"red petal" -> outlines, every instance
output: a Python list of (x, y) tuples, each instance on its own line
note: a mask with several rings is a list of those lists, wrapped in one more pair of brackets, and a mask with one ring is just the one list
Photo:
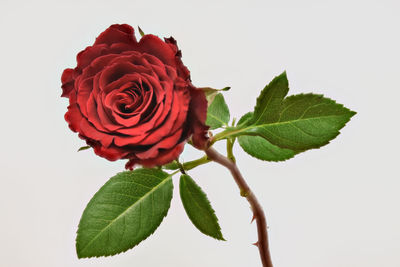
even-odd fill
[(180, 112), (187, 113), (189, 98), (190, 98), (189, 94), (184, 91), (174, 91), (174, 97), (171, 110), (165, 120), (161, 123), (159, 127), (155, 129), (149, 134), (148, 134), (146, 138), (141, 141), (141, 145), (152, 145), (161, 140), (165, 137), (170, 135), (175, 122), (177, 121), (178, 116)]
[(109, 65), (111, 61), (119, 56), (120, 55), (113, 54), (109, 54), (107, 55), (103, 55), (96, 58), (92, 61), (83, 69), (82, 73), (79, 77), (79, 79), (83, 80), (91, 77), (102, 71), (103, 69)]
[(141, 52), (156, 56), (159, 59), (166, 64), (171, 66), (175, 66), (175, 53), (171, 48), (169, 45), (164, 42), (158, 37), (154, 35), (149, 34), (144, 36), (143, 36), (139, 42), (139, 46), (138, 48)]
[[(130, 113), (122, 113), (119, 109), (118, 104), (119, 100), (119, 96), (122, 94), (126, 87), (130, 87), (134, 86), (134, 82), (128, 82), (123, 87), (112, 91), (108, 95), (103, 94), (103, 98), (102, 101), (104, 110), (106, 110), (108, 114), (110, 114), (114, 121), (120, 125), (122, 125), (126, 127), (130, 127), (134, 125), (140, 120), (140, 114), (136, 109)], [(141, 110), (146, 103), (143, 104), (143, 102), (146, 102), (150, 96), (146, 93), (142, 100), (143, 101), (141, 106), (136, 108)]]
[(191, 99), (188, 117), (188, 125), (192, 126), (193, 135), (192, 137), (193, 145), (199, 149), (205, 149), (208, 141), (207, 132), (210, 127), (205, 124), (207, 113), (207, 101), (204, 93), (202, 90), (195, 88), (191, 88), (190, 92), (191, 94)]
[[(162, 124), (165, 119), (170, 112), (172, 103), (173, 95), (173, 87), (171, 86), (165, 87), (169, 84), (163, 84), (165, 93), (165, 100), (157, 106), (153, 108), (154, 112), (150, 113), (145, 117), (142, 118), (142, 123), (134, 127), (129, 128), (125, 129), (119, 129), (118, 132), (127, 135), (133, 135), (135, 136), (144, 134), (149, 131), (161, 124)], [(130, 142), (137, 142), (138, 138), (134, 138), (135, 141)], [(123, 140), (116, 140), (117, 144), (118, 142)], [(145, 134), (142, 139), (146, 137)]]
[(68, 68), (64, 70), (61, 78), (62, 86), (61, 86), (63, 91), (61, 97), (68, 97), (69, 93), (74, 89), (74, 69)]
[(105, 147), (109, 147), (111, 144), (113, 140), (113, 136), (104, 133), (99, 131), (85, 119), (82, 119), (80, 125), (80, 131), (82, 135), (88, 138), (98, 141)]
[(97, 104), (97, 115), (99, 119), (99, 121), (102, 127), (105, 128), (105, 132), (109, 132), (110, 131), (112, 132), (118, 129), (122, 128), (122, 126), (116, 122), (112, 116), (110, 116), (109, 112), (106, 111), (104, 105), (102, 102), (101, 97), (102, 96), (98, 95), (96, 100)]
[(87, 114), (87, 105), (88, 101), (93, 89), (93, 77), (91, 77), (79, 83), (79, 86), (77, 92), (77, 102), (79, 105), (82, 113), (85, 117), (89, 116)]
[(94, 146), (93, 145), (94, 151), (97, 155), (105, 158), (108, 160), (113, 161), (124, 158), (128, 153), (126, 150), (122, 149), (117, 147), (111, 146), (107, 148), (102, 146), (99, 144)]
[(146, 159), (158, 157), (160, 149), (170, 149), (177, 145), (182, 133), (182, 129), (163, 139), (159, 142), (157, 143), (149, 149), (145, 151), (139, 153), (135, 153), (136, 156), (140, 159)]
[[(172, 132), (174, 132), (181, 128), (184, 128), (184, 125), (186, 121), (186, 119), (188, 115), (189, 105), (190, 101), (189, 97), (185, 98), (181, 100), (181, 108), (178, 116), (174, 123), (174, 125), (171, 131)], [(185, 96), (189, 96), (189, 93), (185, 93), (184, 92)]]
[[(108, 90), (109, 91), (115, 89), (116, 87), (112, 84), (110, 83), (117, 81), (123, 77), (127, 74), (131, 74), (135, 75), (136, 74), (139, 79), (140, 75), (134, 71), (138, 68), (134, 65), (128, 62), (120, 62), (106, 67), (101, 73), (99, 81), (99, 87), (104, 91)], [(110, 86), (106, 86), (110, 84), (112, 85)]]
[[(136, 141), (131, 141), (134, 142), (138, 142), (137, 140), (141, 140), (145, 138), (146, 137), (145, 133), (151, 130), (154, 126), (155, 122), (155, 118), (167, 116), (163, 113), (163, 108), (164, 104), (160, 103), (158, 107), (154, 109), (155, 113), (152, 116), (151, 120), (145, 122), (130, 128), (122, 128), (116, 131), (119, 133), (130, 136), (134, 136)], [(118, 142), (118, 139), (123, 137), (117, 136), (116, 137), (116, 142)]]
[(97, 58), (108, 53), (109, 53), (107, 45), (98, 45), (94, 46), (90, 46), (86, 47), (84, 51), (79, 52), (76, 58), (77, 62), (77, 68), (82, 69), (83, 69), (89, 65), (93, 61)]
[(187, 68), (182, 62), (181, 59), (182, 55), (181, 52), (178, 47), (177, 44), (176, 40), (172, 37), (168, 38), (164, 38), (166, 43), (170, 46), (173, 51), (175, 51), (175, 65), (178, 71), (179, 76), (185, 80), (190, 80), (190, 72)]
[(177, 158), (182, 152), (184, 148), (184, 143), (180, 143), (172, 149), (163, 151), (155, 158), (152, 159), (140, 160), (137, 159), (132, 161), (135, 163), (137, 163), (149, 168), (157, 166), (160, 166), (169, 163)]
[(80, 132), (80, 123), (83, 118), (81, 113), (79, 109), (79, 107), (76, 103), (68, 106), (68, 110), (64, 116), (65, 120), (67, 121), (70, 129), (75, 132)]
[(136, 39), (134, 35), (134, 30), (130, 25), (124, 24), (115, 24), (113, 25), (112, 25), (97, 37), (95, 42), (94, 45), (101, 44), (106, 44), (110, 45), (116, 43), (137, 43)]

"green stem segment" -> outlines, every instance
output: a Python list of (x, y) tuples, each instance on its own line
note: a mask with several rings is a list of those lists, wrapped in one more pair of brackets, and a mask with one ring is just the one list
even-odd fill
[(173, 170), (180, 169), (184, 169), (182, 170), (186, 171), (190, 170), (200, 165), (206, 164), (207, 163), (211, 161), (207, 156), (202, 156), (204, 157), (195, 160), (183, 163), (182, 164), (176, 161), (174, 161), (171, 163), (163, 166), (164, 169)]
[(211, 138), (210, 145), (208, 146), (211, 146), (216, 142), (220, 140), (229, 138), (230, 136), (235, 134), (239, 132), (240, 132), (241, 128), (240, 129), (235, 127), (230, 127), (225, 130), (217, 134)]
[(241, 195), (247, 199), (251, 206), (257, 225), (258, 236), (258, 240), (256, 243), (257, 247), (258, 247), (263, 267), (273, 267), (269, 249), (267, 228), (267, 224), (266, 220), (265, 215), (261, 206), (253, 192), (251, 190), (238, 169), (236, 163), (221, 154), (211, 147), (205, 150), (205, 152), (209, 159), (218, 163), (224, 166), (229, 169), (232, 175), (240, 190)]
[(235, 138), (228, 138), (227, 141), (227, 154), (228, 160), (229, 158), (232, 162), (236, 163), (236, 160), (233, 154), (233, 147), (235, 140)]
[(185, 170), (189, 170), (194, 168), (200, 165), (206, 164), (207, 163), (211, 161), (207, 156), (205, 156), (196, 160), (190, 161), (182, 164), (184, 169)]

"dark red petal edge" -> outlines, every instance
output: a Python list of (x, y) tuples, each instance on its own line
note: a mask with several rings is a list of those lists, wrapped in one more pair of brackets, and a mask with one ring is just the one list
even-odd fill
[(185, 80), (189, 80), (190, 82), (190, 72), (187, 68), (183, 63), (181, 59), (182, 55), (182, 54), (177, 45), (177, 41), (172, 37), (168, 38), (164, 38), (165, 41), (171, 48), (175, 53), (175, 64), (177, 68), (178, 72), (178, 75)]
[(149, 168), (157, 166), (161, 166), (170, 162), (178, 158), (178, 157), (182, 152), (184, 148), (184, 146), (186, 142), (181, 142), (183, 143), (178, 144), (173, 148), (169, 150), (165, 150), (163, 151), (155, 158), (143, 160), (132, 158), (126, 163), (125, 168), (131, 170), (135, 167), (135, 165), (139, 164), (145, 167)]
[(207, 148), (208, 142), (208, 137), (207, 133), (209, 128), (205, 123), (207, 115), (207, 106), (208, 104), (204, 92), (200, 89), (193, 87), (190, 90), (191, 96), (191, 100), (189, 108), (188, 119), (187, 124), (193, 128), (191, 130), (192, 134), (192, 141), (194, 146), (199, 149), (203, 150)]
[(70, 92), (73, 90), (74, 86), (74, 69), (68, 68), (64, 70), (61, 78), (62, 86), (61, 86), (63, 91), (61, 97), (68, 97)]
[(115, 43), (126, 43), (130, 44), (135, 43), (137, 42), (135, 37), (134, 34), (134, 30), (130, 25), (126, 24), (116, 24), (112, 25), (98, 36), (95, 41), (94, 45), (102, 44), (106, 44), (111, 45)]

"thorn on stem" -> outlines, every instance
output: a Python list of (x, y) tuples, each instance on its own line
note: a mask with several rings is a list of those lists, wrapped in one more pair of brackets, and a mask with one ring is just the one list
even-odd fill
[(256, 218), (256, 216), (253, 212), (253, 216), (250, 223), (254, 223), (253, 222)]

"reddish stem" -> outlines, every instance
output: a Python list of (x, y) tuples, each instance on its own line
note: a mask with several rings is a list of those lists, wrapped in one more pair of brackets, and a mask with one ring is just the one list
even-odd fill
[(256, 220), (258, 236), (258, 240), (256, 244), (259, 249), (259, 251), (263, 267), (273, 267), (272, 263), (269, 249), (267, 228), (267, 224), (266, 220), (265, 215), (261, 206), (253, 192), (251, 190), (241, 174), (235, 163), (212, 148), (211, 147), (207, 149), (206, 148), (205, 152), (210, 160), (214, 161), (224, 166), (229, 169), (232, 175), (240, 190), (240, 194), (247, 199), (251, 206), (254, 216), (253, 218)]

